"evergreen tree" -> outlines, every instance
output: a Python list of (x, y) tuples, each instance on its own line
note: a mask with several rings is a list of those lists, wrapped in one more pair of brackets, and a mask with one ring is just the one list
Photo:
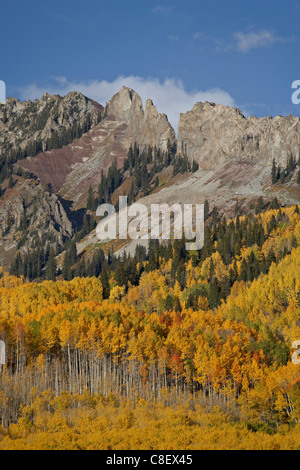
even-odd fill
[(192, 166), (192, 171), (193, 173), (197, 171), (199, 168), (199, 164), (194, 160), (193, 159)]
[(216, 308), (219, 302), (219, 289), (218, 282), (216, 278), (215, 278), (210, 282), (209, 286), (209, 290), (208, 297), (209, 307), (212, 309)]
[(45, 269), (45, 277), (48, 281), (49, 280), (55, 281), (56, 277), (57, 266), (53, 250), (51, 250), (49, 256)]
[(218, 220), (219, 216), (219, 214), (218, 210), (216, 206), (214, 206), (212, 210), (211, 216), (212, 222), (212, 224), (216, 224)]
[(71, 280), (72, 278), (72, 271), (69, 254), (69, 253), (68, 249), (65, 253), (62, 269), (62, 275), (64, 280)]
[(264, 208), (264, 204), (262, 196), (260, 196), (255, 207), (255, 213), (258, 214), (261, 212), (262, 212), (263, 208)]
[(12, 188), (14, 185), (14, 181), (12, 175), (10, 175), (8, 184), (8, 188)]
[(172, 311), (174, 307), (174, 300), (172, 295), (168, 294), (165, 300), (164, 307), (165, 310), (168, 311)]
[(76, 243), (74, 239), (73, 239), (70, 244), (69, 251), (69, 262), (72, 267), (76, 262), (77, 260), (77, 252)]
[(280, 170), (280, 175), (279, 180), (281, 184), (284, 184), (285, 180), (285, 171)]
[(87, 210), (95, 211), (96, 207), (95, 200), (93, 193), (92, 187), (90, 185), (88, 193), (87, 205), (86, 206)]
[(271, 175), (272, 183), (273, 185), (277, 183), (278, 179), (278, 174), (276, 164), (274, 158), (273, 161)]
[(272, 209), (279, 209), (280, 207), (280, 205), (276, 196), (271, 202), (270, 207)]
[(177, 312), (181, 312), (182, 310), (181, 304), (179, 299), (176, 295), (175, 297), (174, 304), (174, 310)]
[(207, 199), (205, 199), (204, 206), (204, 221), (206, 221), (208, 219), (209, 215), (209, 203)]
[(89, 221), (87, 214), (84, 214), (83, 218), (82, 235), (84, 236), (88, 234), (90, 230), (90, 226)]
[(109, 278), (109, 274), (105, 265), (104, 266), (100, 277), (103, 290), (103, 297), (104, 299), (108, 299), (110, 295), (110, 289)]
[(247, 260), (244, 257), (241, 264), (240, 272), (239, 277), (240, 282), (242, 279), (245, 283), (248, 279), (248, 277), (249, 273)]
[(287, 165), (286, 171), (288, 176), (291, 176), (291, 172), (292, 174), (295, 168), (295, 160), (292, 154), (291, 154), (288, 160)]

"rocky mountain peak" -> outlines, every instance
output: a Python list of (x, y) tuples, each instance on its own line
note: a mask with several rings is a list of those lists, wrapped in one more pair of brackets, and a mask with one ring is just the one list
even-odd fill
[[(102, 177), (116, 161), (117, 168), (122, 168), (130, 147), (136, 143), (141, 150), (149, 147), (166, 150), (169, 142), (186, 154), (191, 163), (194, 159), (199, 165), (199, 171), (173, 173), (171, 166), (163, 169), (159, 186), (145, 198), (149, 203), (168, 202), (203, 202), (208, 196), (210, 204), (232, 212), (238, 198), (245, 207), (256, 198), (267, 193), (273, 159), (284, 169), (291, 154), (299, 161), (300, 143), (300, 119), (292, 116), (282, 116), (259, 118), (252, 116), (246, 118), (239, 109), (209, 102), (197, 102), (191, 110), (180, 115), (177, 140), (166, 115), (160, 113), (151, 99), (147, 99), (144, 106), (141, 98), (133, 89), (123, 86), (110, 100), (105, 109), (99, 104), (76, 91), (68, 93), (65, 97), (45, 93), (40, 100), (22, 102), (14, 98), (8, 98), (0, 107), (0, 161), (3, 167), (3, 194), (0, 198), (0, 218), (3, 229), (3, 242), (0, 246), (0, 261), (7, 266), (9, 258), (19, 250), (26, 252), (33, 243), (39, 243), (35, 232), (42, 236), (50, 225), (49, 240), (56, 246), (61, 246), (63, 242), (73, 236), (73, 232), (79, 223), (77, 219), (85, 209), (90, 189), (96, 194)], [(294, 201), (298, 196), (295, 174), (290, 185), (280, 190), (286, 201)], [(10, 163), (14, 165), (14, 179), (19, 176), (11, 188), (5, 163), (7, 154), (11, 158)], [(125, 170), (125, 179), (117, 190), (127, 193), (132, 183)], [(24, 228), (28, 220), (26, 237), (20, 238), (20, 227)], [(12, 153), (20, 147), (27, 151), (21, 155)], [(30, 153), (34, 143), (39, 143), (35, 153)], [(40, 192), (41, 183), (45, 183), (45, 190)]]
[[(61, 148), (54, 148), (40, 153), (32, 158), (26, 158), (18, 163), (24, 170), (37, 176), (42, 183), (50, 183), (53, 189), (65, 198), (73, 201), (79, 206), (85, 203), (89, 186), (97, 187), (101, 178), (101, 171), (106, 172), (113, 161), (117, 161), (118, 168), (122, 166), (130, 145), (137, 143), (141, 149), (149, 146), (166, 149), (168, 140), (175, 142), (175, 133), (165, 114), (159, 114), (151, 99), (147, 99), (144, 111), (141, 98), (133, 89), (123, 86), (109, 101), (102, 119), (99, 123), (79, 138)], [(77, 113), (85, 106), (90, 106), (91, 101), (74, 91), (64, 97), (64, 103), (74, 106)], [(71, 118), (63, 110), (55, 120), (63, 129), (67, 118)], [(49, 124), (52, 125), (53, 118)], [(44, 128), (47, 129), (48, 122)]]
[(184, 148), (189, 158), (197, 161), (201, 169), (216, 169), (221, 165), (233, 159), (244, 160), (252, 160), (260, 164), (271, 166), (273, 159), (281, 166), (286, 166), (288, 158), (292, 154), (298, 161), (300, 153), (300, 118), (292, 116), (282, 116), (257, 118), (253, 116), (246, 118), (238, 108), (230, 107), (207, 102), (203, 103), (199, 102), (195, 104), (192, 110), (181, 114), (178, 129), (178, 148)]
[(147, 99), (144, 110), (141, 98), (135, 91), (130, 88), (123, 86), (118, 93), (114, 95), (107, 105), (107, 115), (108, 119), (115, 120), (128, 126), (126, 134), (125, 146), (129, 147), (134, 141), (138, 142), (140, 146), (158, 146), (165, 149), (167, 144), (168, 139), (175, 142), (175, 133), (165, 114), (159, 114), (156, 107), (151, 99)]
[(47, 140), (52, 138), (54, 133), (60, 137), (76, 125), (82, 125), (89, 114), (92, 122), (99, 112), (103, 112), (103, 107), (94, 101), (90, 100), (79, 92), (70, 92), (64, 97), (56, 95), (43, 94), (40, 100), (29, 100), (22, 102), (15, 98), (8, 97), (6, 102), (0, 105), (0, 156), (7, 153), (22, 151), (31, 156), (30, 150), (38, 141), (42, 147)]
[(142, 101), (139, 95), (133, 90), (124, 86), (123, 86), (111, 99), (107, 105), (107, 115), (123, 122), (127, 122), (131, 119), (133, 115), (142, 116), (143, 114), (143, 106)]
[(145, 116), (147, 116), (147, 118), (154, 118), (158, 117), (159, 114), (156, 107), (151, 99), (147, 99), (146, 101), (145, 110)]

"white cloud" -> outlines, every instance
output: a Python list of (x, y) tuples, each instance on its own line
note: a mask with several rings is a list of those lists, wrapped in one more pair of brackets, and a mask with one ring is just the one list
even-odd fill
[(229, 93), (219, 88), (215, 88), (204, 90), (199, 90), (187, 91), (184, 87), (183, 83), (179, 80), (167, 78), (162, 82), (155, 78), (146, 79), (138, 76), (120, 76), (111, 82), (105, 80), (71, 81), (64, 77), (56, 77), (52, 78), (52, 83), (44, 86), (36, 84), (31, 84), (18, 89), (18, 96), (23, 100), (40, 98), (44, 93), (57, 94), (64, 96), (71, 91), (78, 91), (90, 98), (100, 103), (104, 106), (111, 98), (116, 93), (120, 90), (123, 85), (134, 89), (140, 96), (145, 106), (146, 99), (150, 98), (160, 113), (165, 113), (174, 129), (177, 133), (179, 114), (192, 109), (196, 102), (203, 101), (208, 101), (229, 106), (236, 106), (235, 102)]
[(282, 42), (284, 39), (276, 35), (272, 32), (267, 30), (263, 30), (258, 32), (247, 32), (249, 33), (238, 32), (234, 33), (235, 43), (235, 47), (239, 52), (248, 53), (251, 49), (271, 46), (277, 42)]
[(173, 10), (173, 6), (167, 6), (159, 5), (157, 6), (151, 10), (153, 14), (154, 13), (159, 13), (168, 14), (172, 12)]
[(177, 35), (170, 34), (168, 37), (168, 40), (173, 43), (174, 43), (178, 42), (179, 38)]
[(203, 33), (196, 32), (195, 34), (194, 32), (193, 39), (198, 40), (196, 39), (201, 39), (205, 36), (204, 35)]

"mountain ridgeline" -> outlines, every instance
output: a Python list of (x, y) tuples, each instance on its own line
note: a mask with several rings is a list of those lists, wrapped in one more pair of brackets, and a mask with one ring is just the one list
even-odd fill
[[(196, 103), (192, 110), (180, 115), (177, 137), (165, 114), (159, 114), (151, 99), (147, 99), (144, 110), (141, 98), (134, 90), (124, 87), (104, 107), (77, 92), (70, 92), (65, 97), (45, 95), (39, 100), (22, 102), (10, 97), (0, 107), (0, 218), (2, 222), (2, 239), (0, 245), (0, 262), (4, 267), (14, 266), (13, 271), (19, 274), (28, 273), (29, 279), (38, 279), (45, 276), (48, 259), (54, 257), (58, 266), (57, 275), (62, 271), (64, 254), (71, 241), (75, 241), (80, 256), (88, 263), (98, 247), (95, 235), (97, 205), (110, 201), (118, 208), (118, 195), (127, 195), (129, 203), (140, 200), (147, 205), (163, 201), (170, 203), (197, 203), (206, 201), (221, 214), (231, 217), (235, 215), (237, 205), (241, 214), (250, 210), (263, 198), (267, 208), (275, 198), (282, 205), (298, 203), (300, 191), (299, 178), (299, 118), (290, 116), (270, 118), (244, 117), (240, 110), (212, 103)], [(36, 268), (25, 267), (32, 261)], [(133, 252), (128, 241), (128, 252)], [(37, 211), (37, 206), (47, 208)]]
[[(63, 97), (45, 95), (38, 101), (21, 103), (10, 97), (0, 108), (0, 216), (2, 235), (0, 242), (0, 339), (6, 347), (6, 365), (0, 368), (0, 449), (111, 449), (159, 448), (278, 449), (300, 449), (300, 409), (299, 350), (294, 351), (300, 336), (300, 155), (299, 117), (245, 118), (239, 110), (211, 103), (196, 103), (191, 111), (181, 114), (177, 137), (165, 114), (159, 114), (150, 98), (145, 105), (135, 91), (124, 86), (104, 107), (76, 92)], [(118, 210), (119, 196), (127, 195), (129, 204), (141, 201), (148, 209), (153, 204), (204, 203), (204, 244), (200, 250), (188, 251), (184, 239), (139, 241), (117, 240), (101, 243), (97, 236), (97, 206), (109, 202)]]

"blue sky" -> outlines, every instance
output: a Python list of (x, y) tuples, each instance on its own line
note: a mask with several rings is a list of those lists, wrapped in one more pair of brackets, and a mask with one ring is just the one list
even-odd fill
[(167, 114), (172, 124), (176, 127), (179, 113), (191, 109), (195, 102), (208, 100), (239, 107), (246, 115), (253, 114), (257, 116), (294, 114), (300, 117), (300, 105), (291, 103), (292, 82), (300, 78), (299, 62), (300, 38), (300, 1), (289, 0), (92, 0), (0, 0), (1, 42), (0, 80), (5, 80), (8, 96), (15, 96), (22, 100), (40, 97), (43, 92), (64, 94), (75, 88), (104, 104), (124, 84), (133, 88), (141, 95), (142, 99), (151, 98), (159, 111)]

